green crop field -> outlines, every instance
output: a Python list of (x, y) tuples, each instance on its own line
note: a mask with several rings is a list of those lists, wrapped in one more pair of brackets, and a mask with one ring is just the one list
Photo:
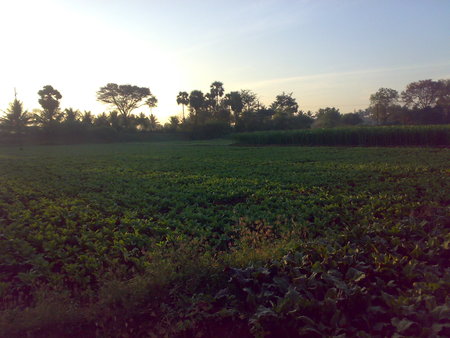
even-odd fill
[(55, 146), (0, 148), (0, 336), (179, 336), (339, 336), (449, 336), (450, 247), (450, 150), (438, 148), (232, 147), (227, 141)]

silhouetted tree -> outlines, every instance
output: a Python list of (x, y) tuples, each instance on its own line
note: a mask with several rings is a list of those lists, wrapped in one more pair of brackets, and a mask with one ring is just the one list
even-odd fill
[(272, 103), (271, 107), (277, 114), (282, 115), (293, 116), (298, 110), (298, 105), (295, 98), (292, 97), (293, 93), (287, 93), (283, 92), (282, 94), (277, 96), (275, 101)]
[(150, 130), (150, 121), (148, 117), (142, 112), (136, 117), (136, 126), (138, 130), (145, 131)]
[(242, 99), (243, 107), (243, 111), (255, 111), (261, 108), (256, 94), (250, 90), (241, 90), (240, 93)]
[(194, 90), (190, 93), (189, 98), (189, 104), (193, 117), (194, 125), (198, 125), (198, 118), (201, 113), (201, 109), (203, 108), (205, 103), (205, 99), (203, 94), (200, 90)]
[(184, 108), (186, 107), (184, 106), (189, 104), (189, 94), (186, 92), (182, 92), (180, 91), (177, 97), (177, 102), (178, 106), (180, 103), (182, 106), (182, 116), (183, 124), (185, 121), (185, 115)]
[(151, 131), (155, 131), (155, 130), (159, 129), (160, 125), (160, 124), (157, 119), (155, 115), (151, 114), (149, 117), (149, 128)]
[(422, 109), (435, 106), (442, 93), (442, 90), (445, 85), (443, 81), (434, 81), (429, 79), (427, 80), (423, 80), (411, 83), (407, 85), (406, 90), (401, 93), (401, 97), (407, 107), (412, 108), (418, 109)]
[(158, 100), (157, 99), (153, 94), (150, 94), (150, 95), (146, 101), (146, 105), (150, 108), (150, 112), (152, 112), (152, 109), (156, 107), (157, 107)]
[(176, 116), (170, 116), (168, 125), (168, 129), (171, 131), (176, 131), (178, 127), (180, 122), (178, 117)]
[(40, 97), (39, 101), (38, 101), (42, 108), (39, 114), (35, 115), (36, 122), (48, 130), (52, 129), (59, 123), (60, 123), (63, 117), (63, 113), (59, 109), (60, 104), (59, 100), (63, 97), (62, 96), (59, 91), (55, 89), (52, 86), (48, 85), (43, 87), (44, 88), (37, 93)]
[(237, 91), (233, 91), (225, 95), (224, 101), (226, 106), (230, 107), (230, 108), (233, 113), (234, 121), (236, 124), (242, 112), (244, 106), (241, 94)]
[(98, 115), (94, 118), (94, 126), (99, 127), (110, 127), (111, 125), (108, 119), (108, 116), (103, 112), (102, 114)]
[(81, 122), (84, 127), (87, 127), (92, 126), (94, 121), (94, 117), (90, 111), (84, 111), (81, 117)]
[(340, 110), (333, 107), (329, 107), (325, 108), (320, 108), (316, 114), (316, 119), (313, 125), (313, 127), (322, 128), (329, 128), (338, 126), (341, 122), (341, 115), (339, 111)]
[(72, 108), (68, 108), (64, 110), (63, 123), (69, 125), (73, 125), (79, 123), (80, 113), (79, 111)]
[(213, 111), (217, 108), (216, 105), (216, 101), (214, 95), (211, 93), (206, 93), (204, 96), (204, 107), (206, 111), (212, 114)]
[(122, 120), (117, 111), (114, 110), (109, 113), (108, 118), (110, 124), (113, 129), (117, 131), (123, 129), (123, 125)]
[(15, 96), (13, 102), (9, 106), (5, 113), (4, 117), (0, 118), (0, 122), (2, 129), (9, 133), (15, 134), (19, 139), (31, 122), (31, 116), (28, 112), (23, 110), (23, 103), (17, 99), (17, 95), (15, 91)]
[(219, 81), (216, 81), (212, 83), (210, 87), (210, 92), (215, 99), (216, 101), (216, 107), (219, 106), (220, 100), (220, 99), (224, 94), (224, 90), (223, 83)]
[(347, 125), (358, 125), (362, 123), (363, 123), (363, 121), (361, 117), (358, 113), (349, 113), (341, 115), (341, 120), (342, 124)]
[(436, 103), (442, 114), (443, 119), (443, 123), (450, 123), (450, 79), (444, 79), (446, 80), (441, 80), (438, 82), (442, 83), (441, 90), (439, 97)]
[(388, 88), (381, 88), (375, 93), (370, 96), (370, 107), (373, 117), (377, 124), (385, 124), (388, 120), (395, 107), (397, 104), (399, 96), (398, 92), (396, 90)]
[(150, 89), (145, 87), (141, 87), (130, 85), (118, 85), (114, 83), (109, 83), (105, 86), (100, 88), (100, 89), (97, 93), (97, 100), (115, 107), (125, 120), (127, 119), (133, 110), (143, 105), (143, 100), (151, 95)]

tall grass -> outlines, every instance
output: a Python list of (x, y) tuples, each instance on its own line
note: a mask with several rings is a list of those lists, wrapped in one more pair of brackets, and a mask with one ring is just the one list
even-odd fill
[(237, 144), (246, 145), (294, 145), (317, 146), (450, 146), (450, 125), (431, 126), (399, 126), (355, 127), (304, 130), (274, 131), (266, 131), (235, 134), (233, 138)]

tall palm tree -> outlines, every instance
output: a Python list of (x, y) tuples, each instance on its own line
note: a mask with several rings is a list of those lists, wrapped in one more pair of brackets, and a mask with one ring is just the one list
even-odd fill
[(194, 121), (194, 125), (197, 125), (198, 121), (198, 118), (202, 108), (203, 108), (205, 103), (205, 99), (204, 95), (201, 91), (197, 90), (194, 90), (190, 93), (189, 98), (189, 102), (191, 113), (194, 113), (193, 119)]
[(220, 97), (222, 97), (224, 93), (224, 90), (223, 83), (218, 81), (216, 81), (212, 83), (210, 87), (210, 92), (216, 100), (216, 106), (218, 106), (219, 105)]
[(185, 121), (185, 116), (184, 109), (185, 105), (189, 104), (189, 94), (186, 92), (181, 92), (181, 90), (177, 96), (177, 104), (180, 105), (181, 103), (182, 107), (182, 112), (183, 124)]
[(209, 112), (213, 112), (216, 105), (216, 99), (213, 93), (206, 93), (205, 96), (205, 107)]

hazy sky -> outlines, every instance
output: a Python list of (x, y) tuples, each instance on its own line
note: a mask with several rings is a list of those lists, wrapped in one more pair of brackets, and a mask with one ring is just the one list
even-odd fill
[[(369, 95), (384, 86), (402, 91), (409, 82), (430, 78), (435, 79), (450, 78), (450, 0), (373, 0), (301, 0), (223, 1), (159, 0), (0, 0), (0, 109), (5, 109), (14, 96), (14, 86), (27, 109), (39, 108), (37, 91), (49, 83), (64, 95), (60, 105), (99, 113), (109, 109), (96, 101), (96, 90), (110, 82), (149, 87), (160, 103), (154, 112), (162, 122), (182, 109), (175, 104), (177, 92), (198, 89), (207, 92), (212, 81), (222, 81), (226, 91), (250, 89), (258, 93), (262, 102), (269, 104), (281, 92), (293, 92), (302, 110), (314, 110), (333, 105), (344, 113), (369, 106)], [(143, 107), (134, 112), (149, 112)]]

